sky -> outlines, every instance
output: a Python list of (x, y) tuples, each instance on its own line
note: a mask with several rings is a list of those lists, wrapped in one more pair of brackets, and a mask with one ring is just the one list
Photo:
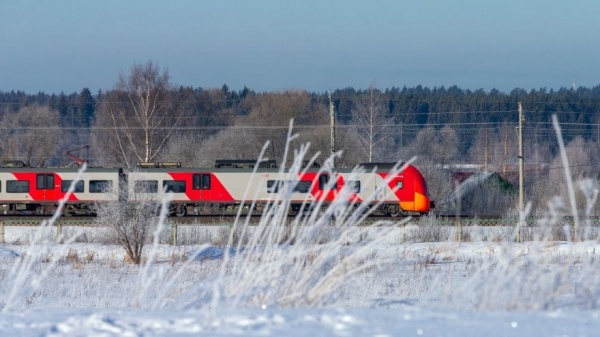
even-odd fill
[(378, 0), (370, 1), (348, 0), (261, 0), (257, 1), (213, 0), (200, 1), (118, 0), (89, 1), (75, 0), (0, 0), (0, 91), (20, 90), (30, 93), (72, 93), (86, 87), (93, 91), (112, 89), (120, 73), (126, 74), (132, 65), (152, 61), (170, 72), (171, 84), (207, 88), (220, 87), (224, 84), (234, 90), (276, 91), (298, 89), (319, 92), (349, 87), (366, 88), (372, 83), (379, 88), (425, 85), (431, 87), (456, 85), (465, 89), (497, 89), (507, 92), (517, 87), (526, 89), (583, 86), (590, 87), (600, 84), (600, 46), (596, 35), (600, 30), (600, 0), (493, 0), (489, 1), (473, 0)]

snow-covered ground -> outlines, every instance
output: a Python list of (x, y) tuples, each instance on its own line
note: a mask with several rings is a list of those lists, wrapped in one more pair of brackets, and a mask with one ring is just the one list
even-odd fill
[[(0, 335), (5, 336), (326, 336), (600, 336), (600, 269), (597, 262), (600, 246), (597, 241), (575, 242), (475, 242), (393, 243), (388, 240), (386, 244), (373, 246), (361, 242), (326, 248), (339, 250), (327, 255), (311, 246), (309, 250), (295, 251), (293, 245), (282, 245), (266, 256), (267, 246), (255, 251), (236, 252), (218, 247), (193, 245), (179, 246), (162, 245), (146, 247), (153, 256), (152, 264), (137, 266), (127, 262), (123, 250), (115, 245), (81, 243), (70, 244), (0, 245), (0, 278), (4, 310), (0, 317)], [(26, 262), (31, 254), (39, 257), (28, 266)], [(332, 274), (340, 265), (348, 267)], [(308, 275), (315, 276), (307, 281), (301, 278)], [(305, 259), (301, 264), (287, 262)], [(327, 260), (319, 263), (320, 256), (325, 256)], [(366, 247), (365, 254), (355, 255)]]
[(0, 320), (0, 330), (3, 336), (288, 336), (292, 337), (321, 336), (456, 336), (460, 337), (501, 336), (542, 336), (546, 337), (579, 336), (600, 336), (600, 319), (597, 312), (481, 312), (425, 309), (410, 306), (405, 308), (393, 309), (279, 309), (275, 308), (225, 311), (209, 316), (195, 311), (169, 310), (152, 311), (128, 309), (100, 310), (50, 310), (20, 314), (3, 314)]

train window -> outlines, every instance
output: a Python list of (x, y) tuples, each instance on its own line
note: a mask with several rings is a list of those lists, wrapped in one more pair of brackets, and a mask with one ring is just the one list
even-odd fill
[(308, 193), (312, 184), (312, 182), (310, 181), (298, 181), (294, 188), (294, 192), (303, 193)]
[(267, 180), (267, 193), (279, 193), (284, 186), (284, 184), (288, 184), (288, 186), (293, 185), (293, 189), (292, 192), (297, 193), (308, 193), (312, 184), (312, 181), (287, 181), (271, 180)]
[(193, 177), (193, 189), (197, 190), (201, 189), (202, 190), (210, 190), (211, 188), (211, 178), (210, 174), (194, 174)]
[(348, 186), (349, 190), (355, 193), (360, 193), (361, 189), (361, 185), (359, 180), (350, 180), (346, 183)]
[(333, 189), (333, 190), (337, 189), (337, 181), (332, 185), (334, 186), (328, 186), (330, 176), (327, 174), (321, 174), (319, 177), (319, 188), (320, 190)]
[(327, 175), (320, 175), (319, 178), (319, 188), (320, 190), (324, 190), (326, 186), (329, 179), (329, 176)]
[(166, 192), (181, 193), (185, 193), (186, 191), (186, 182), (183, 180), (166, 180), (164, 181), (163, 182), (163, 188)]
[(6, 192), (9, 193), (28, 193), (29, 191), (29, 181), (9, 180), (7, 180), (6, 185)]
[(36, 181), (36, 188), (39, 189), (54, 189), (54, 175), (52, 174), (37, 174)]
[(89, 193), (108, 193), (112, 192), (113, 184), (114, 183), (110, 180), (90, 180), (89, 183)]
[(36, 184), (36, 188), (39, 189), (45, 189), (45, 176), (43, 174), (39, 174), (37, 175)]
[(282, 183), (281, 181), (273, 180), (268, 180), (267, 183), (267, 193), (278, 193), (280, 188), (281, 188)]
[(202, 189), (205, 190), (210, 190), (211, 188), (211, 175), (209, 174), (203, 174), (202, 177)]
[(192, 189), (197, 190), (201, 189), (202, 174), (193, 174), (192, 181)]
[[(73, 182), (73, 180), (62, 180), (61, 185), (61, 192), (66, 193), (70, 187)], [(84, 191), (84, 182), (80, 180), (76, 182), (73, 193), (83, 193)]]
[(49, 174), (47, 175), (46, 176), (46, 189), (54, 189), (54, 174)]
[(398, 190), (403, 188), (403, 181), (397, 181), (396, 184), (396, 189)]
[(157, 193), (158, 191), (158, 181), (156, 180), (136, 180), (134, 186), (134, 192), (137, 193)]

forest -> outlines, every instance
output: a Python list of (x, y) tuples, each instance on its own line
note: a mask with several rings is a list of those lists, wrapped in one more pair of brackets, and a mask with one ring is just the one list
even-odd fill
[[(556, 132), (552, 125), (552, 115), (557, 115), (569, 156), (572, 179), (597, 179), (600, 169), (600, 86), (552, 89), (541, 88), (529, 90), (516, 88), (508, 93), (497, 90), (470, 90), (457, 87), (396, 87), (380, 89), (374, 82), (366, 84), (366, 89), (340, 88), (325, 92), (309, 92), (300, 88), (273, 92), (257, 92), (245, 87), (237, 92), (224, 84), (221, 88), (184, 87), (172, 83), (168, 71), (151, 62), (133, 65), (127, 73), (119, 74), (112, 89), (92, 93), (87, 87), (75, 93), (27, 93), (20, 91), (0, 92), (0, 153), (3, 161), (21, 161), (31, 166), (65, 166), (73, 164), (73, 156), (64, 155), (67, 151), (77, 149), (74, 154), (90, 162), (94, 166), (134, 168), (139, 162), (176, 161), (187, 167), (212, 167), (216, 159), (256, 159), (265, 143), (269, 142), (267, 157), (281, 161), (291, 119), (299, 137), (293, 144), (311, 143), (311, 154), (320, 153), (323, 161), (331, 152), (330, 112), (335, 116), (335, 151), (342, 151), (336, 161), (337, 167), (351, 167), (364, 162), (394, 162), (417, 157), (414, 163), (427, 177), (431, 196), (439, 202), (453, 191), (452, 174), (462, 170), (493, 171), (514, 185), (518, 161), (517, 126), (519, 121), (518, 104), (523, 106), (523, 129), (527, 194), (536, 210), (542, 211), (552, 195), (560, 195), (565, 190), (549, 182), (564, 178), (558, 151)], [(491, 208), (507, 213), (514, 212), (514, 197), (487, 192), (485, 198), (477, 198), (475, 205), (462, 205), (486, 213)]]

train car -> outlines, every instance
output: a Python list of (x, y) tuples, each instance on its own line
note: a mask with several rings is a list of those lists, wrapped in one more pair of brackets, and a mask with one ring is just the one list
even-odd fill
[[(44, 215), (53, 214), (57, 208), (60, 201), (67, 193), (69, 188), (78, 175), (78, 168), (34, 168), (26, 167), (20, 162), (11, 162), (0, 167), (0, 210), (1, 214), (24, 215)], [(83, 172), (80, 180), (75, 183), (73, 194), (69, 195), (63, 211), (64, 215), (89, 214), (93, 213), (92, 208), (92, 203), (116, 199), (114, 194), (118, 192), (119, 182), (122, 178), (122, 170), (116, 169), (91, 168)]]
[(388, 176), (392, 164), (364, 165), (372, 171), (357, 174), (348, 169), (339, 169), (332, 173), (327, 173), (315, 168), (308, 169), (303, 173), (293, 175), (282, 173), (270, 163), (267, 167), (252, 168), (254, 161), (230, 161), (224, 166), (222, 161), (213, 168), (200, 169), (192, 168), (182, 168), (177, 165), (171, 167), (157, 163), (153, 163), (128, 172), (128, 199), (132, 201), (138, 200), (159, 201), (165, 197), (165, 193), (173, 192), (170, 207), (171, 214), (181, 216), (188, 214), (224, 214), (237, 212), (240, 206), (248, 208), (254, 202), (254, 211), (260, 212), (266, 204), (281, 200), (285, 192), (285, 198), (291, 205), (290, 212), (295, 213), (314, 202), (331, 203), (342, 195), (349, 201), (377, 204), (377, 213), (393, 216), (412, 214), (426, 214), (434, 206), (427, 193), (427, 187), (423, 177), (417, 169), (410, 165), (392, 177)]
[[(434, 206), (428, 195), (426, 182), (418, 170), (409, 165), (393, 176), (388, 176), (393, 164), (377, 163), (363, 164), (367, 172), (357, 173), (347, 169), (337, 169), (333, 172), (328, 173), (315, 167), (296, 174), (282, 173), (273, 162), (262, 163), (255, 170), (253, 161), (218, 161), (214, 168), (182, 168), (179, 163), (148, 163), (128, 172), (118, 168), (90, 168), (81, 174), (81, 180), (75, 183), (73, 193), (69, 195), (63, 211), (63, 215), (94, 214), (93, 203), (120, 200), (127, 200), (131, 202), (148, 201), (157, 202), (165, 198), (165, 194), (171, 192), (170, 214), (178, 216), (189, 214), (236, 214), (240, 207), (245, 207), (244, 212), (248, 212), (251, 204), (255, 213), (260, 214), (265, 205), (285, 199), (290, 205), (290, 213), (296, 213), (319, 202), (330, 203), (340, 198), (357, 203), (367, 203), (377, 206), (376, 213), (393, 216), (412, 214), (426, 214)], [(0, 168), (0, 213), (5, 214), (22, 215), (29, 214), (53, 214), (78, 174), (78, 168), (32, 168), (14, 164)]]

